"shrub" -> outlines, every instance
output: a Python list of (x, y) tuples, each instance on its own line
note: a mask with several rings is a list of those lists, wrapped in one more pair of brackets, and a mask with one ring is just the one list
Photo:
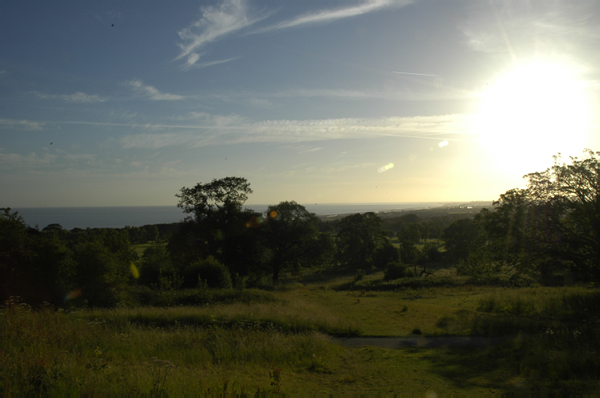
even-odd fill
[(412, 272), (408, 268), (407, 266), (398, 262), (391, 262), (387, 264), (384, 273), (384, 280), (388, 281), (405, 277), (411, 276)]
[(363, 280), (366, 274), (366, 273), (363, 269), (359, 269), (356, 273), (353, 278), (353, 282), (355, 283), (360, 281)]
[(74, 259), (77, 264), (77, 273), (76, 277), (78, 285), (82, 292), (81, 297), (90, 307), (115, 307), (119, 300), (119, 289), (123, 286), (127, 279), (126, 271), (127, 269), (117, 256), (109, 251), (98, 239), (93, 241), (81, 243), (76, 246), (74, 252)]
[(385, 245), (376, 249), (373, 255), (373, 266), (380, 270), (384, 269), (388, 263), (393, 262), (398, 262), (400, 258), (398, 249), (392, 245), (388, 242), (389, 243)]
[(192, 288), (200, 284), (205, 285), (210, 288), (232, 288), (232, 280), (229, 272), (225, 265), (222, 264), (211, 256), (210, 256), (205, 259), (193, 263), (185, 270), (184, 281), (184, 287)]

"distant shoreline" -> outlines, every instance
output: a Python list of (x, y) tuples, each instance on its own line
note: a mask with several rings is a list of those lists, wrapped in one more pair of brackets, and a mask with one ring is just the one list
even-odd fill
[[(145, 225), (174, 223), (182, 221), (186, 216), (181, 209), (174, 206), (122, 206), (88, 207), (21, 207), (11, 208), (11, 211), (18, 211), (28, 225), (42, 229), (50, 224), (60, 224), (64, 229), (83, 228), (122, 228), (126, 226), (137, 227)], [(312, 212), (324, 220), (334, 220), (350, 214), (373, 212), (382, 217), (391, 216), (403, 211), (417, 211), (429, 209), (440, 209), (444, 207), (465, 206), (471, 204), (475, 206), (479, 203), (492, 203), (488, 202), (413, 202), (379, 203), (329, 204), (310, 204), (304, 205), (308, 211)], [(250, 204), (243, 206), (261, 213), (265, 212), (269, 205)]]

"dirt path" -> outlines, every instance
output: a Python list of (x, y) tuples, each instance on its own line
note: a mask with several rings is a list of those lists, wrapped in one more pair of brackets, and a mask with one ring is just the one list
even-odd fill
[(410, 337), (362, 337), (336, 338), (335, 340), (342, 345), (349, 347), (372, 346), (395, 349), (395, 348), (416, 347), (480, 347), (487, 346), (499, 343), (506, 339), (500, 338), (495, 338), (472, 336), (412, 336)]

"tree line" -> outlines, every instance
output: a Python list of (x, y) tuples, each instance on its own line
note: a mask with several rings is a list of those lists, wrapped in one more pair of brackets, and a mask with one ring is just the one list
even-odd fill
[(534, 277), (544, 284), (564, 283), (565, 279), (575, 281), (598, 281), (600, 273), (600, 153), (586, 150), (583, 158), (571, 157), (569, 163), (562, 162), (560, 156), (556, 156), (554, 165), (543, 172), (530, 173), (525, 176), (528, 188), (508, 190), (493, 203), (493, 210), (484, 209), (472, 219), (458, 220), (444, 231), (447, 259), (457, 264), (457, 272), (480, 278), (500, 273), (509, 273)]
[[(19, 215), (6, 208), (0, 214), (0, 298), (19, 296), (31, 303), (46, 301), (55, 304), (77, 301), (91, 306), (112, 306), (127, 300), (127, 293), (133, 287), (163, 290), (256, 286), (267, 277), (276, 285), (284, 274), (298, 274), (302, 268), (326, 268), (344, 272), (363, 274), (377, 270), (383, 271), (386, 279), (427, 275), (440, 267), (456, 267), (457, 273), (470, 276), (474, 282), (498, 274), (532, 277), (546, 284), (564, 283), (566, 279), (596, 281), (600, 275), (600, 153), (588, 151), (583, 159), (572, 158), (568, 165), (556, 158), (554, 166), (543, 172), (527, 174), (527, 189), (512, 189), (501, 195), (490, 209), (484, 209), (471, 218), (440, 216), (423, 219), (412, 213), (384, 220), (374, 213), (353, 214), (334, 221), (323, 221), (293, 200), (269, 206), (264, 214), (243, 207), (252, 191), (248, 180), (238, 177), (228, 177), (182, 188), (177, 195), (178, 205), (187, 216), (182, 223), (117, 229), (65, 230), (54, 223), (41, 230), (29, 227)], [(140, 258), (131, 243), (150, 243)]]

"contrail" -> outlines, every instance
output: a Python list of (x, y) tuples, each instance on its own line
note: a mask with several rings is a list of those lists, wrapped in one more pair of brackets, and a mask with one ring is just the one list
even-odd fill
[(392, 71), (392, 73), (397, 74), (413, 75), (422, 76), (436, 77), (437, 75), (428, 74), (412, 73), (408, 72)]

